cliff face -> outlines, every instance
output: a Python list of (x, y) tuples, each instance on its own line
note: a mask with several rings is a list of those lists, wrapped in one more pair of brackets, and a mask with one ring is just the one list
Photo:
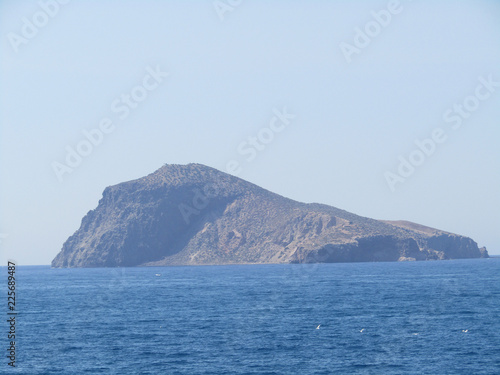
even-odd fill
[(97, 208), (84, 217), (80, 228), (65, 242), (61, 251), (52, 262), (52, 267), (101, 267), (256, 263), (297, 263), (420, 260), (488, 257), (486, 249), (479, 249), (476, 243), (469, 238), (406, 222), (385, 222), (362, 217), (327, 205), (301, 203), (280, 196), (240, 179), (202, 165), (191, 164), (187, 165), (166, 165), (147, 177), (106, 188)]

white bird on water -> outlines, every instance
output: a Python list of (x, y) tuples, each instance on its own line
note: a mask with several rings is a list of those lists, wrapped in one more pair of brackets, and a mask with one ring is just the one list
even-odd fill
[(157, 277), (161, 276), (161, 274), (156, 274)]
[(359, 331), (361, 333), (362, 333), (366, 330), (364, 328)]
[(321, 324), (319, 324), (316, 328), (316, 329), (320, 329)]
[(464, 333), (468, 333), (468, 329), (464, 330), (461, 331)]

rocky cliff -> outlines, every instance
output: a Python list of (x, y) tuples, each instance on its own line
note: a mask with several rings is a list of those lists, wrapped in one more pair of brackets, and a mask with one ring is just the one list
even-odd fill
[(62, 249), (52, 262), (52, 267), (105, 267), (261, 263), (359, 262), (444, 259), (489, 257), (485, 248), (479, 249), (476, 243), (469, 238), (404, 221), (380, 221), (363, 217), (326, 205), (300, 203), (275, 194), (238, 178), (199, 164), (166, 165), (148, 176), (106, 188), (97, 208), (89, 212), (83, 219), (80, 227), (64, 244)]

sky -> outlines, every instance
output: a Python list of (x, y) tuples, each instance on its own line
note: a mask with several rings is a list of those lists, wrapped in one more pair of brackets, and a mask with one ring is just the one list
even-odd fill
[(500, 149), (497, 142), (500, 137), (500, 1), (486, 1), (386, 1), (202, 0), (198, 1), (62, 0), (0, 0), (0, 261), (14, 260), (21, 265), (49, 265), (66, 239), (78, 229), (84, 214), (96, 207), (105, 187), (144, 176), (167, 164), (201, 163), (232, 174), (286, 197), (305, 202), (320, 202), (376, 219), (407, 220), (470, 237), (494, 254), (500, 254)]

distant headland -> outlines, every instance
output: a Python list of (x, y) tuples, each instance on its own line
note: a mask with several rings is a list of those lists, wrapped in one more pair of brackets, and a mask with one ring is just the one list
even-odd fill
[(362, 217), (334, 207), (321, 204), (305, 204), (280, 196), (241, 179), (200, 164), (166, 165), (145, 177), (106, 188), (97, 208), (88, 212), (77, 231), (65, 242), (60, 252), (52, 262), (52, 267), (103, 267), (291, 263), (372, 262), (381, 261), (436, 260), (470, 258), (487, 258), (489, 253), (470, 238), (405, 221), (383, 221)]

